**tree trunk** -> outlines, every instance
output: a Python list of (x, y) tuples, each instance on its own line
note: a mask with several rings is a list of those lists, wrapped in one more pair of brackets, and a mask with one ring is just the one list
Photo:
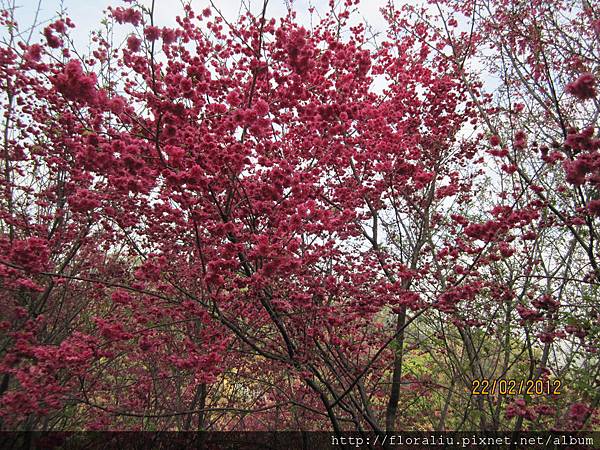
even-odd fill
[(394, 365), (389, 399), (386, 411), (386, 431), (389, 432), (394, 430), (399, 399), (402, 370), (404, 335), (405, 333), (404, 328), (406, 321), (406, 308), (403, 307), (397, 317), (397, 323), (396, 332), (399, 332), (395, 342), (396, 346), (394, 354)]

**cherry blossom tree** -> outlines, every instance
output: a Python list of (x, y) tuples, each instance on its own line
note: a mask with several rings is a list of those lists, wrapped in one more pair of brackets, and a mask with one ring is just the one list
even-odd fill
[[(591, 5), (573, 9), (561, 2), (437, 1), (424, 7), (382, 8), (389, 28), (378, 35), (354, 18), (356, 1), (335, 2), (311, 25), (299, 23), (292, 8), (279, 20), (270, 17), (268, 0), (256, 11), (246, 10), (233, 22), (214, 6), (198, 11), (187, 5), (173, 28), (157, 24), (153, 7), (132, 1), (110, 8), (87, 53), (80, 52), (70, 36), (75, 24), (63, 14), (43, 26), (40, 33), (20, 31), (11, 8), (1, 12), (6, 38), (0, 47), (3, 120), (0, 213), (0, 343), (0, 422), (3, 429), (36, 430), (93, 429), (140, 430), (334, 430), (377, 431), (404, 429), (508, 430), (593, 428), (598, 402), (598, 201), (597, 77), (599, 17)], [(563, 396), (472, 396), (474, 379), (563, 380)]]

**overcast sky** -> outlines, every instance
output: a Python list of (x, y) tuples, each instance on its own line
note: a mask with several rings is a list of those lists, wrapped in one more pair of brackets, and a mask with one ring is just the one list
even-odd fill
[[(64, 8), (78, 27), (71, 33), (77, 44), (87, 44), (90, 30), (97, 29), (104, 11), (109, 6), (122, 6), (127, 4), (120, 0), (15, 0), (18, 8), (17, 17), (19, 25), (22, 31), (33, 23), (39, 2), (41, 8), (38, 17), (38, 23), (56, 16), (56, 12)], [(168, 26), (175, 24), (175, 17), (182, 13), (181, 0), (155, 0), (155, 24), (161, 26)], [(385, 30), (385, 23), (381, 16), (379, 9), (384, 5), (386, 0), (363, 0), (362, 4), (358, 6), (360, 18), (372, 26), (374, 30)], [(313, 5), (317, 11), (326, 11), (328, 7), (328, 0), (290, 0), (291, 5), (297, 12), (298, 20), (306, 25), (310, 25), (309, 6)], [(227, 18), (236, 18), (240, 10), (240, 0), (213, 0), (213, 2)], [(268, 8), (268, 17), (280, 17), (287, 12), (286, 0), (270, 0)], [(192, 5), (198, 13), (210, 5), (208, 0), (192, 0)], [(243, 0), (245, 4), (250, 6), (253, 11), (260, 12), (262, 5), (262, 0)], [(12, 3), (12, 0), (0, 0), (1, 4)], [(150, 5), (151, 0), (144, 0), (143, 3)]]

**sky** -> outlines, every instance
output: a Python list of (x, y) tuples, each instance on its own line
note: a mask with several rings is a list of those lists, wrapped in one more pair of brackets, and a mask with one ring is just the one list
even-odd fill
[[(44, 39), (41, 32), (48, 22), (56, 20), (59, 11), (65, 10), (77, 27), (69, 32), (77, 49), (85, 49), (90, 41), (90, 31), (100, 29), (100, 23), (108, 6), (125, 6), (129, 4), (122, 0), (0, 0), (0, 8), (5, 8), (14, 2), (16, 6), (16, 16), (19, 28), (26, 38), (29, 33), (29, 29), (36, 19), (37, 10), (37, 27), (34, 33), (32, 42)], [(277, 18), (285, 16), (289, 4), (296, 12), (298, 22), (310, 29), (311, 19), (309, 9), (312, 5), (317, 12), (312, 19), (313, 23), (318, 23), (318, 12), (325, 13), (329, 8), (329, 0), (269, 0), (267, 16)], [(372, 33), (385, 32), (387, 25), (380, 10), (390, 1), (399, 9), (401, 4), (423, 2), (419, 0), (361, 0), (356, 13), (352, 15), (351, 25), (361, 21), (368, 25)], [(155, 25), (176, 27), (176, 16), (183, 14), (182, 1), (191, 1), (191, 5), (198, 14), (210, 5), (210, 0), (155, 0)], [(228, 20), (235, 21), (241, 11), (248, 7), (257, 15), (261, 13), (263, 0), (212, 0), (212, 2)], [(114, 31), (114, 40), (125, 39), (132, 29), (130, 24), (116, 25)], [(484, 81), (493, 89), (498, 86), (498, 81), (486, 74)], [(386, 84), (375, 76), (374, 89), (379, 92)], [(149, 7), (153, 0), (137, 0)], [(0, 29), (0, 41), (4, 37), (5, 29)], [(334, 0), (340, 3), (345, 0)]]
[[(71, 33), (76, 43), (83, 45), (87, 44), (90, 31), (98, 28), (104, 10), (109, 6), (125, 6), (125, 2), (121, 0), (0, 0), (0, 4), (4, 7), (14, 1), (17, 7), (17, 20), (21, 30), (25, 30), (33, 24), (39, 3), (38, 24), (55, 17), (57, 12), (64, 8), (76, 25), (76, 29)], [(328, 7), (328, 0), (269, 0), (268, 17), (281, 17), (287, 12), (287, 2), (296, 10), (299, 22), (310, 25), (309, 6), (314, 6), (317, 11), (325, 11)], [(359, 12), (356, 18), (360, 17), (376, 31), (385, 30), (385, 23), (379, 10), (385, 4), (387, 0), (363, 0), (362, 4), (358, 6)], [(175, 24), (175, 17), (182, 13), (181, 0), (155, 0), (155, 24), (159, 26), (170, 26)], [(262, 0), (212, 0), (216, 7), (222, 12), (225, 17), (233, 19), (237, 17), (242, 2), (258, 13), (262, 7)], [(210, 5), (209, 0), (192, 0), (192, 5), (198, 13)], [(143, 4), (150, 4), (152, 0), (143, 0)]]

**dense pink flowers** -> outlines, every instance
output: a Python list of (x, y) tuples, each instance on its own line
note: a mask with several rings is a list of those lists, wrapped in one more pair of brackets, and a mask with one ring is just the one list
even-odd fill
[(39, 62), (41, 58), (42, 52), (42, 47), (38, 44), (33, 44), (28, 48), (26, 53), (25, 54), (25, 58), (30, 61), (33, 62)]
[(139, 39), (134, 35), (130, 35), (127, 39), (127, 46), (130, 51), (135, 52), (139, 51), (141, 47), (141, 40)]
[[(596, 173), (600, 170), (600, 154), (596, 153), (587, 153), (581, 155), (573, 161), (565, 161), (563, 164), (566, 175), (566, 180), (570, 183), (577, 185), (583, 185), (586, 181), (586, 176)], [(600, 180), (596, 180), (595, 183), (600, 182)]]
[(161, 34), (161, 30), (158, 27), (154, 26), (149, 26), (145, 28), (144, 33), (145, 37), (150, 41), (154, 41), (160, 38)]
[[(461, 2), (439, 2), (451, 27), (435, 29), (407, 8), (386, 10), (389, 31), (373, 37), (364, 23), (349, 20), (354, 1), (336, 3), (314, 26), (298, 23), (293, 11), (279, 20), (246, 13), (230, 23), (210, 9), (195, 11), (187, 3), (177, 20), (162, 21), (136, 0), (109, 10), (109, 29), (93, 34), (89, 53), (77, 51), (67, 33), (73, 24), (64, 17), (41, 29), (36, 42), (0, 48), (0, 83), (5, 93), (5, 126), (0, 183), (0, 411), (3, 428), (63, 426), (81, 429), (329, 428), (332, 422), (364, 430), (460, 423), (511, 429), (522, 419), (524, 427), (592, 427), (595, 413), (587, 396), (590, 381), (567, 367), (566, 372), (585, 389), (572, 388), (563, 396), (464, 399), (472, 378), (538, 374), (544, 380), (563, 368), (555, 350), (573, 351), (572, 367), (596, 353), (600, 321), (592, 293), (597, 276), (597, 228), (600, 215), (600, 141), (591, 103), (576, 102), (596, 97), (596, 82), (586, 52), (540, 52), (550, 43), (508, 16), (501, 2), (491, 1), (492, 23), (467, 11), (476, 23), (469, 38), (457, 25)], [(500, 86), (489, 91), (486, 74), (471, 58), (482, 56)], [(522, 7), (523, 22), (548, 20)], [(557, 80), (570, 80), (574, 71), (583, 74), (556, 94)], [(405, 415), (390, 411), (395, 396)], [(513, 70), (511, 56), (523, 65)]]
[(571, 82), (567, 84), (565, 89), (567, 92), (581, 100), (585, 100), (590, 99), (596, 97), (597, 93), (596, 88), (596, 80), (593, 74), (587, 72), (580, 75), (576, 80)]
[(255, 111), (257, 115), (261, 116), (266, 115), (269, 111), (269, 107), (268, 103), (264, 100), (263, 99), (259, 99), (256, 103), (254, 107), (254, 111)]
[(498, 135), (492, 135), (489, 139), (490, 145), (495, 146), (496, 146), (500, 145), (501, 141)]
[(596, 199), (597, 200), (591, 200), (587, 205), (588, 209), (592, 215), (599, 216), (600, 216), (600, 200)]
[(110, 10), (113, 16), (118, 23), (129, 23), (134, 26), (138, 26), (142, 20), (142, 15), (140, 11), (132, 8), (126, 8), (118, 7), (116, 8), (111, 8)]
[(506, 407), (506, 411), (505, 413), (507, 418), (511, 418), (519, 416), (525, 418), (529, 420), (535, 420), (536, 416), (536, 413), (534, 409), (527, 406), (526, 401), (520, 398), (513, 401)]
[(527, 137), (524, 131), (519, 130), (515, 133), (514, 138), (514, 146), (515, 148), (520, 150), (524, 149), (527, 143)]
[(23, 267), (28, 270), (33, 271), (40, 271), (44, 269), (48, 261), (49, 253), (48, 244), (43, 238), (33, 237), (28, 239), (13, 242), (11, 248), (10, 259), (13, 263)]
[(177, 34), (175, 30), (166, 27), (162, 29), (161, 36), (164, 44), (169, 45), (175, 42), (177, 38)]
[(571, 425), (575, 429), (580, 429), (582, 426), (584, 421), (587, 417), (592, 411), (588, 406), (582, 403), (573, 403), (569, 409), (567, 417)]
[(97, 97), (96, 82), (96, 75), (93, 73), (85, 74), (80, 62), (76, 60), (71, 60), (64, 66), (64, 70), (55, 76), (53, 82), (58, 92), (64, 95), (65, 98), (75, 101), (83, 101), (89, 103), (93, 103)]
[(49, 26), (44, 29), (44, 34), (47, 43), (50, 48), (54, 48), (55, 49), (61, 47), (63, 43), (61, 39), (54, 34), (53, 31), (52, 27)]

